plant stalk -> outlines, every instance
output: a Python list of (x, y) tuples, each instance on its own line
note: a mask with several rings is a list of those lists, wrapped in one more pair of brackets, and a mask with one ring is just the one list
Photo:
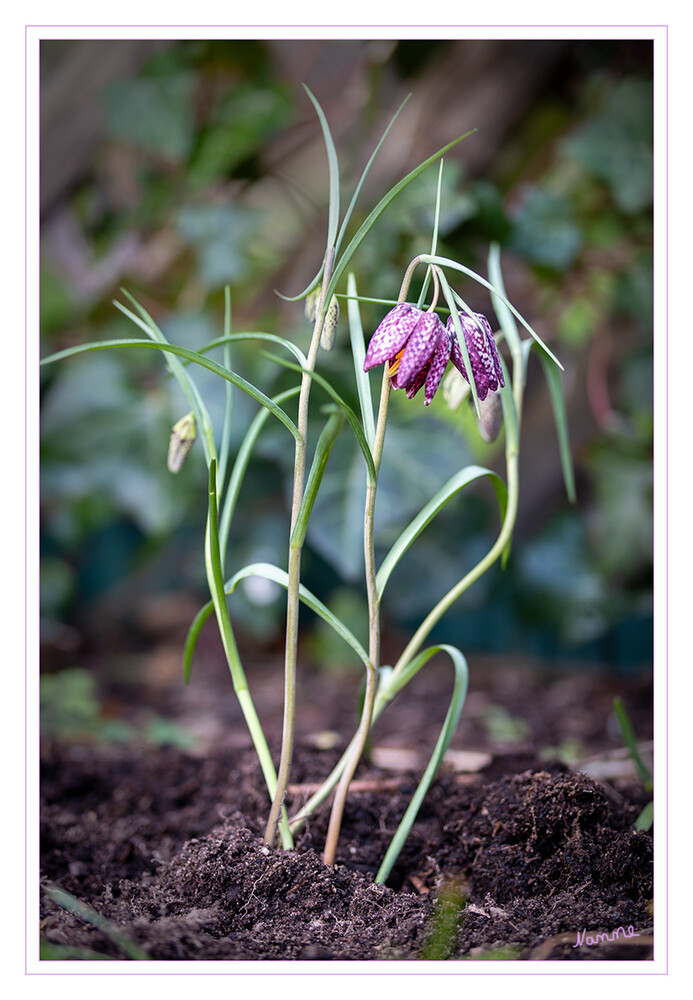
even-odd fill
[[(287, 571), (288, 575), (284, 682), (284, 707), (281, 754), (277, 775), (277, 784), (265, 831), (265, 843), (272, 847), (275, 842), (277, 825), (288, 785), (295, 735), (296, 677), (299, 610), (300, 606), (299, 591), (302, 548), (302, 543), (290, 543)], [(306, 454), (309, 399), (312, 380), (311, 374), (315, 368), (325, 313), (325, 295), (330, 279), (334, 262), (335, 250), (332, 246), (326, 253), (322, 278), (321, 299), (317, 309), (314, 327), (306, 362), (306, 369), (302, 377), (298, 406), (297, 425), (300, 437), (296, 439), (290, 533), (291, 538), (300, 510), (305, 487)]]
[(377, 588), (374, 543), (374, 517), (378, 475), (384, 442), (391, 386), (387, 366), (383, 373), (378, 419), (373, 447), (375, 478), (368, 481), (364, 519), (364, 547), (365, 569), (369, 618), (369, 663), (366, 669), (366, 683), (363, 708), (360, 723), (349, 750), (344, 769), (336, 791), (331, 813), (323, 856), (324, 863), (328, 865), (334, 864), (345, 804), (350, 784), (366, 745), (372, 722), (373, 710), (377, 689), (377, 675), (380, 653), (380, 599)]

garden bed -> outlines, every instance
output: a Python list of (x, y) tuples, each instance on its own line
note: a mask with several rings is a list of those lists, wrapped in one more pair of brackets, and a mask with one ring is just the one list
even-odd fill
[[(324, 810), (312, 818), (290, 853), (262, 844), (268, 800), (254, 755), (239, 736), (187, 750), (165, 745), (48, 741), (42, 751), (42, 938), (45, 958), (189, 960), (401, 960), (482, 958), (573, 961), (652, 958), (652, 837), (633, 828), (646, 798), (608, 734), (594, 731), (594, 719), (612, 694), (597, 676), (573, 675), (538, 684), (533, 710), (561, 731), (561, 720), (545, 706), (566, 699), (575, 736), (575, 719), (593, 720), (582, 742), (596, 760), (621, 762), (601, 781), (538, 750), (548, 737), (530, 724), (524, 740), (503, 748), (481, 739), (479, 704), (503, 691), (502, 676), (491, 674), (472, 700), (470, 724), (461, 726), (448, 760), (431, 787), (410, 836), (386, 886), (375, 885), (373, 877), (422, 772), (401, 748), (403, 732), (416, 733), (416, 711), (430, 713), (425, 684), (403, 718), (390, 717), (369, 761), (360, 767), (348, 804), (335, 868), (326, 868), (320, 858), (329, 813)], [(295, 757), (289, 806), (303, 802), (339, 757), (345, 736), (331, 734), (304, 733)], [(59, 904), (49, 891), (57, 886), (107, 920), (107, 926), (65, 896)], [(647, 702), (643, 690), (629, 701), (634, 710)], [(584, 705), (569, 700), (579, 691)]]

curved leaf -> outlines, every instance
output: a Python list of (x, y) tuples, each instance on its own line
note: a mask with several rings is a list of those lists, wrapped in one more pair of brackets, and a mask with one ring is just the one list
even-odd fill
[(433, 255), (422, 255), (419, 259), (421, 263), (436, 264), (442, 267), (451, 268), (467, 275), (475, 280), (497, 296), (520, 322), (530, 334), (535, 341), (542, 347), (548, 356), (562, 370), (563, 365), (529, 324), (498, 288), (472, 270), (450, 259)]
[(550, 396), (556, 427), (562, 471), (567, 495), (571, 503), (576, 501), (576, 491), (567, 420), (567, 415), (560, 372), (556, 370), (542, 344), (531, 341), (522, 341), (524, 370), (526, 371), (530, 351), (534, 348), (538, 351), (538, 355), (549, 389)]
[(446, 652), (453, 662), (454, 682), (452, 696), (441, 731), (428, 764), (420, 782), (391, 841), (375, 878), (376, 883), (385, 883), (400, 853), (418, 813), (419, 809), (453, 737), (466, 698), (468, 683), (468, 666), (465, 658), (459, 650), (449, 645), (441, 645), (428, 648), (417, 656), (394, 685), (395, 690), (389, 693), (387, 689), (387, 677), (385, 683), (384, 699), (388, 700), (423, 667), (433, 655), (439, 652)]
[(218, 375), (244, 391), (274, 414), (287, 428), (297, 440), (301, 437), (297, 427), (287, 414), (268, 397), (245, 379), (224, 367), (198, 353), (176, 345), (149, 340), (132, 340), (125, 339), (119, 340), (95, 342), (66, 349), (56, 353), (42, 360), (41, 364), (53, 363), (66, 358), (91, 351), (114, 348), (131, 347), (155, 349), (184, 358)]
[(366, 462), (369, 477), (373, 483), (377, 477), (372, 453), (362, 427), (355, 413), (325, 378), (316, 372), (305, 369), (268, 353), (267, 355), (278, 363), (292, 370), (299, 371), (310, 376), (314, 380), (324, 389), (343, 411), (347, 420), (355, 436)]
[(356, 281), (354, 275), (350, 273), (347, 280), (347, 287), (348, 301), (347, 308), (353, 361), (361, 412), (365, 434), (370, 449), (372, 449), (375, 438), (375, 424), (370, 384), (368, 375), (363, 368), (365, 357), (365, 342), (359, 307)]
[(468, 466), (451, 477), (422, 509), (400, 535), (384, 559), (376, 576), (376, 586), (379, 597), (382, 597), (387, 582), (396, 565), (410, 546), (443, 507), (468, 484), (484, 476), (490, 477), (498, 498), (501, 520), (504, 516), (506, 500), (506, 490), (504, 482), (496, 473), (479, 466)]
[(476, 130), (471, 130), (446, 145), (424, 161), (390, 189), (374, 208), (360, 227), (340, 257), (335, 267), (326, 292), (325, 301), (329, 301), (351, 258), (375, 223), (395, 197), (429, 166), (466, 137), (472, 134)]
[(344, 414), (338, 410), (330, 415), (319, 437), (302, 499), (290, 540), (290, 545), (294, 547), (302, 547), (308, 527), (310, 517), (330, 453), (344, 422)]

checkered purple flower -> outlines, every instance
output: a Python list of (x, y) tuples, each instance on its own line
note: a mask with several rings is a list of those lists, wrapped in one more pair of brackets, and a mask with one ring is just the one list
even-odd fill
[[(453, 323), (449, 320), (446, 328), (435, 312), (426, 312), (406, 303), (400, 303), (387, 314), (371, 338), (364, 362), (364, 371), (384, 363), (389, 365), (388, 371), (393, 389), (405, 389), (408, 398), (412, 398), (425, 386), (425, 404), (430, 405), (450, 359), (466, 379), (462, 355)], [(490, 390), (494, 390), (504, 383), (495, 343), (487, 320), (479, 314), (475, 314), (483, 328), (483, 332), (468, 315), (460, 316), (479, 398), (484, 399)]]
[[(505, 385), (503, 372), (494, 337), (488, 320), (481, 314), (475, 313), (473, 318), (465, 313), (459, 313), (459, 319), (464, 335), (478, 397), (481, 402), (492, 392)], [(452, 337), (451, 361), (464, 377), (469, 382), (455, 331), (453, 319), (449, 317), (447, 323), (447, 331)]]
[(406, 303), (401, 303), (388, 313), (371, 338), (364, 362), (364, 372), (379, 364), (387, 363), (392, 386), (396, 389), (405, 389), (408, 398), (412, 398), (425, 384), (425, 404), (430, 403), (438, 387), (450, 356), (451, 344), (445, 327), (435, 312), (425, 312)]

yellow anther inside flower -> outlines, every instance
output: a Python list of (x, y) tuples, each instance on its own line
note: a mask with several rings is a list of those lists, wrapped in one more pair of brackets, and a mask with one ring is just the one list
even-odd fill
[(404, 347), (397, 355), (393, 362), (388, 371), (388, 377), (393, 377), (398, 371), (401, 359), (404, 352)]

